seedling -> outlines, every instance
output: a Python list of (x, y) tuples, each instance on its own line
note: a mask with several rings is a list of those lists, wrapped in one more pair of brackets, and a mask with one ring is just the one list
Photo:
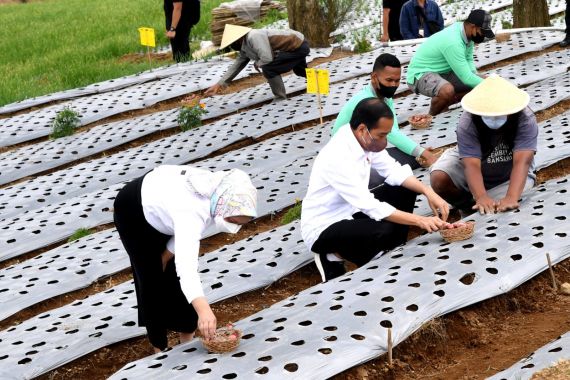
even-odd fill
[(58, 112), (52, 123), (52, 132), (50, 136), (53, 140), (59, 138), (72, 135), (75, 129), (80, 126), (80, 114), (77, 112), (67, 107), (62, 110), (63, 111)]
[(193, 105), (183, 106), (178, 116), (177, 120), (181, 130), (186, 131), (196, 128), (202, 125), (201, 116), (207, 113), (205, 108), (205, 104), (200, 103)]

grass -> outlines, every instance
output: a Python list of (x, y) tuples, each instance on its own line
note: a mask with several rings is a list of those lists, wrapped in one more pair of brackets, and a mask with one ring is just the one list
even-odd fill
[(289, 209), (282, 217), (281, 220), (281, 224), (284, 225), (288, 224), (296, 220), (299, 220), (301, 217), (302, 202), (297, 200), (294, 206)]
[[(169, 44), (164, 34), (164, 13), (161, 1), (153, 0), (126, 1), (108, 0), (87, 1), (76, 0), (45, 0), (29, 3), (12, 3), (0, 5), (0, 24), (13, 37), (0, 39), (2, 55), (0, 62), (0, 76), (2, 83), (0, 94), (0, 105), (53, 92), (84, 86), (92, 83), (135, 73), (149, 69), (146, 62), (135, 63), (119, 60), (126, 54), (140, 52), (144, 48), (139, 44), (138, 27), (144, 26), (156, 28), (157, 45)], [(224, 0), (202, 0), (201, 21), (192, 29), (192, 38), (209, 38), (210, 11)]]
[(81, 229), (77, 229), (68, 239), (68, 243), (79, 239), (92, 234), (94, 232), (90, 230), (85, 228), (79, 228)]

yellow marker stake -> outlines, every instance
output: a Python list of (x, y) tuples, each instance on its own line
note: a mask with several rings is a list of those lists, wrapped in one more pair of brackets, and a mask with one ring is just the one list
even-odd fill
[(306, 68), (307, 80), (307, 93), (316, 94), (317, 96), (318, 103), (320, 115), (320, 123), (323, 124), (322, 115), (322, 111), (321, 94), (328, 95), (329, 93), (329, 70), (320, 69), (314, 70), (316, 69)]
[(150, 53), (150, 48), (148, 47), (154, 47), (156, 46), (155, 37), (155, 31), (153, 28), (143, 27), (138, 28), (138, 29), (140, 37), (140, 41), (141, 45), (146, 46), (147, 50), (147, 53), (149, 61), (149, 65), (152, 69)]

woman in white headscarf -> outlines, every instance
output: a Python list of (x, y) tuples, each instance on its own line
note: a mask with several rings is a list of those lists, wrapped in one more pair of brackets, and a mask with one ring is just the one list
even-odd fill
[(215, 227), (218, 232), (236, 233), (242, 225), (256, 217), (256, 190), (247, 174), (236, 169), (226, 172), (212, 172), (186, 166), (164, 165), (129, 183), (118, 193), (114, 205), (114, 222), (124, 246), (130, 258), (137, 297), (139, 325), (146, 327), (149, 339), (157, 352), (168, 347), (167, 330), (180, 332), (180, 342), (191, 340), (197, 327), (207, 340), (216, 332), (216, 319), (204, 295), (198, 272), (198, 257), (200, 240), (207, 227)]

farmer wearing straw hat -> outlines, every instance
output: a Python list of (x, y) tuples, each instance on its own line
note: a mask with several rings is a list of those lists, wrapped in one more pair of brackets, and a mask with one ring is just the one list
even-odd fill
[(206, 96), (212, 96), (234, 79), (245, 67), (250, 60), (254, 61), (254, 66), (257, 71), (261, 71), (268, 82), (275, 97), (282, 100), (287, 98), (285, 87), (281, 75), (291, 70), (298, 76), (306, 77), (305, 69), (307, 68), (306, 58), (310, 51), (308, 43), (300, 32), (295, 31), (269, 30), (262, 29), (258, 30), (226, 23), (220, 49), (224, 49), (229, 46), (240, 54), (235, 62), (217, 83), (204, 92)]
[(479, 8), (471, 12), (465, 22), (458, 22), (431, 36), (424, 42), (420, 46), (409, 64), (407, 75), (407, 82), (412, 91), (432, 98), (429, 113), (435, 116), (457, 101), (465, 94), (481, 82), (484, 78), (477, 74), (473, 58), (474, 44), (483, 42), (485, 38), (494, 38), (494, 34), (490, 27), (492, 19), (489, 13)]
[(256, 210), (257, 192), (248, 175), (240, 170), (234, 169), (227, 172), (212, 172), (187, 166), (162, 165), (141, 177), (130, 182), (118, 193), (114, 203), (114, 222), (122, 242), (130, 258), (137, 299), (139, 325), (146, 327), (149, 340), (157, 352), (167, 347), (167, 330), (180, 332), (180, 342), (186, 342), (193, 338), (194, 331), (198, 328), (206, 340), (213, 336), (216, 329), (216, 319), (204, 294), (198, 271), (198, 259), (200, 240), (205, 230), (211, 228), (218, 232), (236, 233), (242, 225), (257, 216)]
[(519, 199), (524, 191), (532, 187), (535, 181), (534, 166), (534, 157), (537, 147), (538, 125), (534, 114), (528, 107), (529, 95), (498, 75), (491, 75), (464, 97), (461, 102), (464, 112), (460, 118), (457, 129), (457, 147), (448, 149), (431, 168), (431, 185), (436, 192), (449, 202), (463, 211), (468, 207), (486, 214), (510, 210), (519, 208)]

